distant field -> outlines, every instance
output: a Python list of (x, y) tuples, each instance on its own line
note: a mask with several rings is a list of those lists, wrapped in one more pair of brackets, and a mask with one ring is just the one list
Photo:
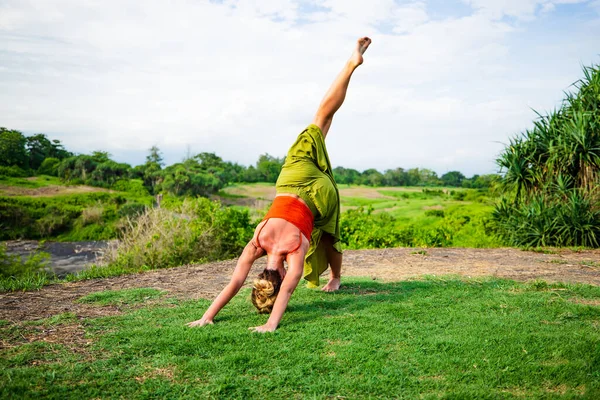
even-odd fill
[[(339, 185), (342, 216), (342, 240), (347, 248), (371, 248), (409, 246), (442, 247), (497, 247), (503, 244), (490, 232), (489, 223), (494, 201), (487, 192), (474, 189), (439, 187), (428, 188), (420, 187), (376, 187)], [(274, 184), (257, 183), (259, 184), (243, 184), (227, 187), (220, 192), (221, 200), (226, 204), (249, 207), (254, 218), (261, 218), (275, 195)]]
[[(387, 212), (398, 218), (410, 219), (424, 215), (427, 210), (435, 209), (440, 210), (459, 207), (472, 206), (475, 202), (478, 209), (492, 210), (490, 199), (484, 199), (480, 196), (472, 196), (471, 201), (466, 195), (464, 200), (456, 200), (449, 194), (461, 192), (468, 193), (478, 193), (472, 189), (438, 187), (434, 188), (412, 187), (378, 187), (339, 185), (342, 212), (360, 207), (372, 207), (375, 213), (382, 211)], [(225, 188), (221, 192), (227, 203), (246, 206), (262, 209), (275, 197), (275, 184), (259, 183), (233, 185)], [(427, 191), (434, 192), (428, 194)], [(255, 207), (254, 204), (260, 205)]]
[(0, 179), (0, 196), (18, 196), (41, 197), (48, 197), (73, 194), (100, 192), (113, 192), (111, 190), (83, 185), (76, 185), (68, 186), (61, 182), (58, 178), (46, 176), (37, 176), (39, 177), (17, 178), (6, 178)]

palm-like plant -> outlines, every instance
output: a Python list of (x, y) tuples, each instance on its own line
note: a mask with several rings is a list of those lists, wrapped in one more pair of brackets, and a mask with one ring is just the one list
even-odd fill
[(546, 115), (540, 114), (532, 129), (513, 139), (496, 161), (504, 175), (500, 186), (514, 194), (512, 205), (505, 198), (499, 202), (493, 215), (498, 233), (512, 245), (569, 245), (600, 246), (600, 69), (596, 66), (584, 68), (584, 77), (573, 85), (577, 92), (567, 94), (561, 108)]

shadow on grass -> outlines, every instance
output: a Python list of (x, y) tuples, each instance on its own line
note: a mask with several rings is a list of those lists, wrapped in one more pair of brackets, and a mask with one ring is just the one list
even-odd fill
[[(457, 277), (449, 276), (442, 278), (430, 277), (423, 280), (419, 280), (385, 283), (368, 280), (352, 280), (342, 285), (339, 291), (330, 293), (310, 289), (302, 290), (295, 302), (293, 297), (280, 326), (291, 325), (298, 322), (309, 321), (320, 317), (335, 316), (357, 313), (372, 308), (379, 307), (383, 304), (396, 305), (411, 301), (412, 297), (426, 298), (449, 288), (457, 290), (484, 290), (512, 287), (518, 283), (512, 281), (495, 279), (485, 280), (462, 280)], [(294, 317), (285, 322), (288, 314)]]

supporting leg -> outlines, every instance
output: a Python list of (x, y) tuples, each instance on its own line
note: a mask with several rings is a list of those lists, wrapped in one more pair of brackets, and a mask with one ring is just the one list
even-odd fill
[(363, 55), (371, 43), (371, 39), (364, 37), (357, 41), (356, 47), (342, 70), (338, 75), (324, 97), (314, 118), (313, 124), (319, 126), (325, 138), (331, 125), (334, 114), (340, 108), (344, 101), (351, 76), (355, 69), (363, 63)]
[(325, 241), (327, 258), (330, 269), (330, 279), (328, 283), (322, 288), (323, 291), (330, 292), (338, 290), (340, 287), (341, 279), (342, 253), (339, 253), (333, 246), (333, 239), (329, 234), (324, 234), (323, 240)]

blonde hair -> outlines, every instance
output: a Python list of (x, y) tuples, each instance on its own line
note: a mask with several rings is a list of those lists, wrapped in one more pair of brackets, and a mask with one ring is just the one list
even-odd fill
[(280, 288), (282, 279), (278, 271), (265, 269), (254, 282), (252, 291), (251, 300), (253, 304), (257, 309), (259, 313), (271, 313)]

